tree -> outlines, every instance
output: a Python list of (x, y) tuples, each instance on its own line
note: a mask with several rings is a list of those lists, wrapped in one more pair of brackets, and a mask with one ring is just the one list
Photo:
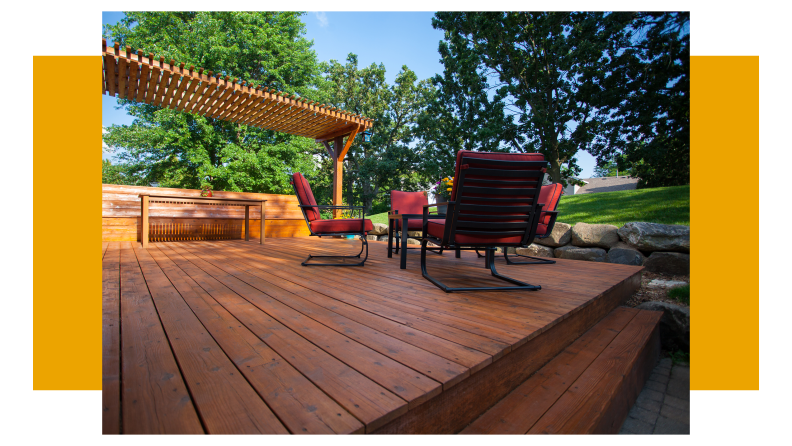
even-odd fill
[[(459, 132), (475, 133), (475, 143), (483, 148), (542, 153), (550, 164), (549, 174), (555, 182), (563, 182), (580, 172), (574, 156), (579, 149), (586, 150), (608, 119), (608, 110), (597, 106), (609, 92), (603, 88), (602, 81), (606, 76), (603, 65), (609, 58), (610, 43), (624, 32), (618, 21), (603, 21), (603, 13), (574, 12), (566, 13), (488, 12), (484, 13), (458, 12), (440, 12), (434, 16), (433, 27), (445, 30), (445, 40), (440, 49), (445, 70), (443, 79), (438, 79), (441, 92), (439, 96), (448, 110), (451, 124), (470, 123), (471, 127), (462, 126)], [(499, 83), (492, 97), (481, 94), (489, 79), (496, 79)], [(451, 80), (456, 80), (460, 87), (455, 86)]]
[[(284, 193), (290, 193), (289, 172), (300, 171), (309, 175), (316, 168), (313, 156), (320, 149), (313, 140), (119, 99), (119, 105), (136, 118), (131, 126), (110, 126), (104, 140), (107, 145), (116, 149), (116, 157), (121, 160), (138, 185), (156, 181), (167, 187), (197, 188), (209, 182), (215, 190)], [(310, 48), (312, 43), (304, 38), (305, 27), (299, 18), (302, 13), (286, 12), (128, 12), (119, 24), (104, 27), (105, 38), (167, 58), (172, 59), (276, 90), (324, 101), (324, 93), (318, 87), (320, 73), (315, 54)]]
[(135, 180), (124, 167), (123, 165), (113, 164), (108, 160), (104, 159), (102, 161), (102, 184), (133, 185), (135, 184)]
[[(420, 159), (419, 154), (413, 149), (415, 134), (415, 123), (432, 91), (429, 80), (418, 81), (417, 76), (405, 65), (397, 75), (392, 86), (385, 81), (386, 68), (382, 64), (359, 68), (357, 55), (349, 54), (345, 65), (333, 60), (323, 66), (329, 103), (352, 113), (365, 115), (376, 122), (370, 142), (363, 142), (359, 136), (345, 157), (344, 166), (344, 187), (346, 200), (350, 203), (361, 203), (369, 212), (376, 199), (392, 189), (405, 190), (421, 190), (428, 183), (418, 173), (417, 164)], [(320, 188), (329, 194), (332, 168), (318, 171)], [(329, 157), (323, 156), (325, 165), (329, 165)]]
[(614, 41), (614, 56), (610, 61), (608, 67), (612, 74), (607, 81), (607, 89), (621, 99), (614, 104), (609, 104), (614, 110), (608, 129), (592, 146), (591, 152), (601, 161), (612, 157), (616, 154), (624, 154), (624, 163), (634, 168), (632, 174), (640, 178), (638, 188), (689, 184), (690, 166), (690, 99), (689, 95), (690, 69), (689, 12), (664, 12), (660, 13), (635, 13), (621, 41)]

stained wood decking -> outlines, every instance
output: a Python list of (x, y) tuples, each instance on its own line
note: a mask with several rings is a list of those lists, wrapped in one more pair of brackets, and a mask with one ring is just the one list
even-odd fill
[(660, 348), (659, 323), (663, 313), (623, 307), (619, 307), (588, 331), (532, 376), (460, 433), (468, 434), (614, 434), (618, 432), (657, 360)]
[[(311, 238), (268, 239), (265, 245), (241, 241), (215, 241), (152, 243), (146, 251), (133, 242), (103, 242), (103, 433), (337, 433), (458, 432), (605, 316), (639, 285), (640, 267), (559, 260), (555, 265), (507, 266), (497, 259), (499, 272), (544, 287), (538, 292), (444, 293), (421, 277), (416, 250), (408, 255), (408, 268), (400, 271), (397, 257), (387, 259), (385, 242), (370, 242), (370, 256), (364, 268), (302, 267), (299, 263), (309, 254), (355, 253), (360, 242)], [(452, 284), (498, 285), (473, 252), (463, 252), (460, 260), (451, 253), (428, 256), (431, 273)]]

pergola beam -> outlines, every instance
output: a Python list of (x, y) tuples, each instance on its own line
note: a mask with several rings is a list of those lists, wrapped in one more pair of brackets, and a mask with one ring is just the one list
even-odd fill
[[(102, 80), (103, 94), (180, 111), (313, 139), (326, 147), (334, 163), (334, 178), (333, 205), (340, 205), (343, 201), (341, 192), (343, 160), (357, 134), (372, 127), (374, 122), (370, 119), (280, 92), (242, 82), (235, 78), (223, 77), (193, 66), (186, 68), (184, 63), (177, 64), (172, 60), (167, 64), (162, 56), (157, 61), (150, 52), (146, 57), (141, 50), (134, 54), (129, 46), (122, 50), (117, 42), (109, 48), (104, 38), (102, 44), (103, 75)], [(327, 142), (332, 140), (334, 146), (332, 150)]]

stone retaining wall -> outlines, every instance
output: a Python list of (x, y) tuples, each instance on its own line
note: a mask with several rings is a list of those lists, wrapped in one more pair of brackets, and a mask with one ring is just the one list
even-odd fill
[[(573, 226), (565, 223), (556, 223), (552, 232), (548, 237), (541, 239), (537, 238), (529, 247), (515, 249), (517, 254), (539, 257), (558, 258), (635, 265), (643, 265), (648, 271), (675, 275), (689, 275), (690, 265), (690, 227), (681, 225), (667, 225), (643, 222), (630, 222), (619, 228), (613, 225), (578, 223)], [(368, 240), (387, 241), (387, 224), (374, 224), (374, 231), (369, 233)], [(417, 240), (409, 237), (408, 244), (418, 244)], [(420, 231), (409, 231), (408, 235), (420, 235)]]

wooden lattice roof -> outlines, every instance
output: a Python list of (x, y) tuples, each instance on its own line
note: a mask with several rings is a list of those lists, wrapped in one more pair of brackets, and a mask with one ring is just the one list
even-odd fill
[(156, 61), (153, 54), (144, 55), (140, 50), (133, 54), (128, 46), (122, 51), (117, 43), (110, 48), (104, 38), (102, 42), (103, 64), (103, 94), (171, 109), (310, 138), (323, 141), (364, 131), (373, 126), (373, 121), (360, 115), (353, 115), (342, 110), (258, 86), (254, 87), (235, 78), (223, 77), (193, 66), (186, 68), (184, 63), (178, 64), (171, 59), (167, 64), (162, 56)]

